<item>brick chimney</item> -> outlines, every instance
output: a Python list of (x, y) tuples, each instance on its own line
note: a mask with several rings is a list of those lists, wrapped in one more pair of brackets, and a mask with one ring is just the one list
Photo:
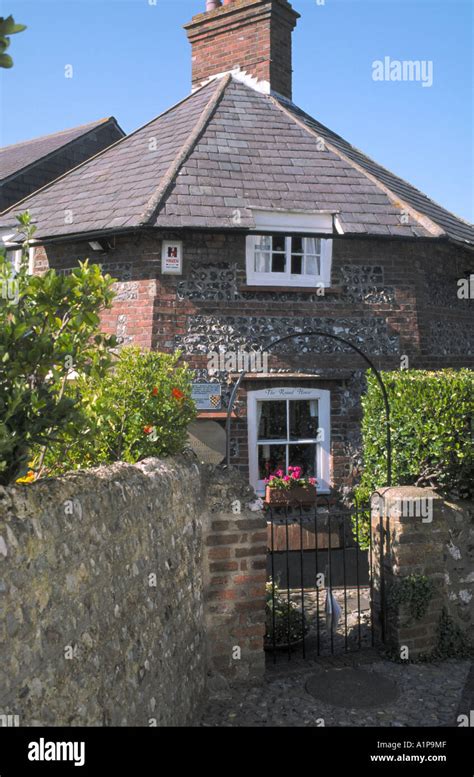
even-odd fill
[(258, 81), (262, 91), (274, 91), (290, 99), (292, 95), (292, 32), (299, 17), (287, 0), (224, 0), (223, 6), (220, 0), (206, 0), (206, 12), (196, 15), (185, 27), (192, 49), (192, 86), (197, 88), (214, 76), (237, 69)]

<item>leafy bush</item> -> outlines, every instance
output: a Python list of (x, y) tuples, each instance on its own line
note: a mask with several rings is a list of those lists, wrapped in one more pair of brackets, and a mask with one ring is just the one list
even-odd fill
[(81, 403), (85, 424), (80, 432), (74, 427), (66, 429), (60, 441), (50, 449), (46, 462), (50, 472), (55, 474), (73, 469), (90, 467), (116, 461), (136, 462), (149, 456), (167, 456), (181, 451), (186, 444), (188, 423), (195, 417), (195, 405), (191, 398), (191, 383), (194, 375), (187, 365), (178, 366), (180, 353), (167, 354), (150, 351), (142, 351), (137, 347), (125, 347), (119, 353), (113, 370), (104, 375), (80, 376), (69, 389)]
[[(473, 430), (474, 408), (474, 371), (464, 369), (459, 371), (449, 370), (430, 372), (414, 370), (382, 373), (388, 391), (391, 413), (393, 471), (392, 482), (397, 485), (428, 485), (463, 498), (472, 498), (474, 485), (474, 451)], [(365, 501), (374, 490), (386, 485), (386, 458), (385, 417), (381, 391), (373, 375), (368, 375), (368, 389), (362, 401), (364, 413), (362, 427), (364, 468), (361, 483), (356, 492), (359, 501)]]
[(393, 583), (388, 593), (388, 603), (390, 607), (395, 608), (402, 604), (407, 605), (413, 620), (420, 620), (426, 613), (433, 595), (433, 581), (426, 576), (413, 574)]
[(6, 485), (25, 475), (33, 447), (37, 449), (54, 441), (66, 424), (72, 430), (77, 429), (81, 418), (77, 399), (67, 391), (68, 379), (75, 372), (96, 377), (104, 374), (110, 362), (110, 351), (116, 340), (99, 332), (99, 310), (112, 306), (112, 278), (103, 275), (98, 267), (83, 263), (66, 276), (60, 276), (52, 269), (40, 276), (28, 275), (28, 249), (34, 231), (27, 213), (17, 217), (26, 237), (23, 247), (20, 269), (17, 273), (3, 250), (0, 254), (0, 485)]

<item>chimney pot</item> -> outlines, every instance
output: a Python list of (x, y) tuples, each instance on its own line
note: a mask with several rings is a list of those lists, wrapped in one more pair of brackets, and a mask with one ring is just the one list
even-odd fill
[(220, 7), (222, 6), (221, 0), (206, 0), (206, 12), (209, 11), (215, 10)]

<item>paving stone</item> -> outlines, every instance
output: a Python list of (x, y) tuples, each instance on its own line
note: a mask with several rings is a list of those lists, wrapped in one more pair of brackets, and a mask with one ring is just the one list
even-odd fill
[[(434, 664), (419, 665), (394, 663), (370, 653), (365, 657), (362, 652), (358, 662), (366, 661), (361, 669), (357, 669), (357, 659), (352, 657), (352, 666), (343, 665), (346, 657), (340, 657), (340, 669), (331, 667), (328, 661), (299, 661), (291, 667), (279, 665), (277, 669), (270, 667), (264, 682), (258, 686), (244, 685), (231, 689), (231, 698), (226, 700), (209, 700), (204, 708), (200, 726), (261, 727), (303, 727), (336, 726), (362, 727), (369, 726), (394, 727), (457, 726), (457, 714), (463, 699), (463, 691), (468, 680), (471, 666), (469, 661), (451, 660)], [(335, 672), (346, 673), (358, 673), (374, 686), (397, 687), (397, 695), (376, 699), (370, 709), (358, 708), (354, 698), (345, 706), (339, 706), (325, 699), (315, 699), (307, 690), (307, 686), (316, 683), (318, 679)], [(345, 688), (341, 685), (338, 701)]]

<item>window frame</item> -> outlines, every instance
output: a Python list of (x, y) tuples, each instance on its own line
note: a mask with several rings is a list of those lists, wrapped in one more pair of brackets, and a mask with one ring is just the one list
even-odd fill
[[(15, 275), (17, 274), (20, 268), (22, 253), (22, 247), (12, 240), (16, 233), (5, 233), (1, 235), (1, 240), (7, 253), (7, 257), (12, 265)], [(34, 246), (29, 245), (28, 262), (28, 275), (34, 275)]]
[[(332, 255), (332, 239), (325, 238), (308, 232), (298, 233), (289, 229), (284, 231), (278, 230), (267, 232), (263, 230), (246, 236), (246, 276), (248, 285), (295, 287), (305, 287), (314, 288), (322, 286), (326, 288), (330, 286), (330, 282)], [(291, 242), (294, 237), (317, 239), (321, 241), (320, 264), (320, 273), (313, 275), (291, 273)], [(273, 234), (283, 234), (285, 241), (285, 250), (286, 270), (282, 272), (256, 272), (255, 267), (255, 259), (256, 247), (261, 237), (272, 237)]]
[(257, 419), (257, 402), (268, 401), (297, 400), (318, 400), (318, 427), (324, 430), (324, 440), (315, 443), (314, 439), (308, 440), (303, 439), (282, 442), (278, 440), (264, 441), (260, 444), (316, 444), (316, 471), (318, 493), (329, 493), (331, 489), (331, 465), (330, 390), (307, 388), (299, 386), (288, 386), (256, 390), (247, 392), (247, 413), (249, 468), (249, 481), (258, 495), (262, 495), (264, 491), (263, 481), (258, 479), (258, 430), (256, 425)]

